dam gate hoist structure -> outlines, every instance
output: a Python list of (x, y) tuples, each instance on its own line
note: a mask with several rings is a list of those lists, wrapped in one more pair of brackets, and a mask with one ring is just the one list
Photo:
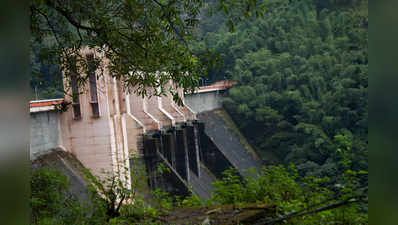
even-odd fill
[[(209, 198), (211, 189), (211, 183), (221, 176), (221, 172), (230, 167), (239, 167), (239, 163), (229, 158), (229, 154), (222, 151), (205, 132), (205, 124), (197, 118), (198, 111), (210, 110), (221, 106), (217, 96), (224, 91), (232, 86), (232, 82), (225, 81), (209, 86), (200, 88), (196, 93), (185, 97), (182, 90), (177, 90), (184, 103), (181, 107), (175, 103), (170, 95), (161, 96), (143, 97), (124, 91), (121, 82), (111, 76), (106, 68), (99, 75), (100, 71), (94, 68), (85, 74), (88, 78), (84, 87), (77, 86), (77, 74), (73, 75), (70, 82), (71, 87), (63, 99), (54, 99), (34, 101), (30, 101), (30, 129), (31, 133), (30, 156), (32, 160), (54, 149), (71, 153), (87, 168), (95, 175), (102, 176), (102, 170), (114, 173), (121, 168), (128, 168), (133, 169), (140, 165), (144, 165), (149, 178), (148, 183), (151, 188), (159, 188), (170, 193), (182, 195), (187, 195), (191, 188), (194, 193), (204, 198)], [(84, 49), (83, 54), (89, 59), (96, 57), (96, 52)], [(166, 165), (169, 172), (158, 174), (157, 169), (160, 164)], [(66, 103), (72, 103), (63, 112), (54, 109), (62, 107)], [(185, 102), (188, 98), (191, 102), (191, 107)], [(131, 182), (130, 178), (126, 182), (128, 186)], [(148, 87), (148, 92), (153, 91)], [(67, 85), (64, 78), (64, 86)]]

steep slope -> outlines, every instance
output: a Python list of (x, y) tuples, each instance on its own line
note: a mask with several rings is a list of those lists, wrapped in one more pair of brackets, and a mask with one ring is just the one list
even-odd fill
[(216, 180), (215, 176), (208, 171), (202, 164), (201, 166), (201, 176), (199, 177), (192, 173), (191, 174), (190, 184), (194, 193), (202, 198), (207, 199), (209, 199), (214, 186), (210, 185), (216, 181)]
[(229, 118), (227, 113), (221, 109), (199, 113), (198, 117), (200, 121), (205, 123), (205, 133), (211, 138), (213, 142), (235, 168), (239, 170), (239, 172), (243, 174), (246, 169), (254, 168), (260, 170), (262, 162), (247, 142), (243, 136), (239, 134), (239, 132), (232, 122)]
[(32, 163), (32, 167), (37, 168), (42, 168), (44, 167), (60, 171), (63, 175), (67, 177), (67, 178), (70, 183), (69, 191), (73, 194), (77, 196), (79, 200), (83, 202), (88, 202), (89, 198), (87, 191), (87, 184), (81, 171), (84, 168), (80, 161), (70, 153), (66, 152), (61, 149), (52, 149), (49, 153), (41, 155), (35, 159)]

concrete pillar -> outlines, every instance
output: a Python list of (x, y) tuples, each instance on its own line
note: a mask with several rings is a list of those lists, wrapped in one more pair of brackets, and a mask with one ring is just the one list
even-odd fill
[(189, 183), (189, 165), (187, 149), (187, 143), (186, 132), (184, 127), (182, 127), (176, 129), (176, 138), (177, 142), (176, 147), (176, 169), (180, 176)]
[(200, 177), (200, 168), (199, 149), (199, 140), (198, 133), (194, 125), (192, 124), (188, 126), (187, 126), (186, 130), (187, 132), (186, 137), (187, 135), (187, 143), (188, 153), (189, 167), (191, 171), (199, 177)]
[(156, 156), (157, 147), (156, 146), (156, 141), (153, 137), (149, 136), (145, 136), (144, 139), (144, 157), (145, 165), (148, 176), (148, 182), (151, 187), (155, 187), (157, 186), (156, 175), (156, 173), (155, 175), (157, 163)]
[(176, 162), (175, 154), (176, 144), (176, 139), (174, 127), (166, 131), (162, 132), (162, 138), (163, 150), (162, 154), (167, 160), (173, 168), (175, 168)]
[(198, 136), (200, 141), (199, 142), (199, 157), (200, 161), (205, 161), (204, 154), (206, 149), (204, 148), (205, 146), (205, 138), (204, 127), (204, 123), (199, 122), (196, 124), (197, 136)]

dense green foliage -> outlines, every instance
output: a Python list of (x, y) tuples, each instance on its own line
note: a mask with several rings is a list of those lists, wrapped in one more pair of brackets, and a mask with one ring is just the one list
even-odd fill
[(345, 181), (344, 187), (340, 187), (336, 190), (327, 189), (323, 184), (329, 182), (329, 178), (301, 177), (293, 165), (287, 168), (280, 166), (264, 167), (259, 175), (243, 178), (234, 170), (228, 170), (224, 172), (224, 178), (214, 183), (215, 189), (210, 199), (206, 201), (194, 195), (189, 196), (182, 201), (174, 196), (170, 196), (159, 190), (153, 191), (153, 201), (145, 202), (138, 192), (143, 190), (142, 182), (145, 180), (140, 169), (133, 171), (132, 178), (132, 188), (127, 188), (119, 180), (125, 178), (123, 174), (113, 175), (109, 174), (101, 178), (93, 176), (86, 170), (85, 174), (89, 182), (88, 191), (91, 195), (89, 205), (77, 200), (73, 193), (68, 192), (69, 184), (65, 176), (56, 170), (44, 169), (33, 169), (31, 186), (32, 192), (31, 198), (32, 224), (102, 224), (173, 224), (173, 221), (163, 221), (161, 216), (172, 213), (175, 208), (198, 209), (200, 212), (200, 207), (221, 207), (233, 204), (238, 208), (248, 203), (274, 206), (277, 212), (265, 218), (259, 218), (258, 224), (268, 224), (272, 220), (278, 220), (290, 224), (367, 224), (366, 201), (366, 189), (357, 189), (357, 181), (362, 174), (351, 171), (342, 175)]
[(212, 204), (240, 204), (253, 202), (260, 203), (272, 204), (276, 205), (276, 217), (281, 222), (285, 220), (280, 218), (294, 218), (288, 221), (291, 224), (367, 224), (367, 214), (364, 209), (366, 200), (366, 190), (359, 190), (356, 183), (362, 174), (351, 171), (341, 175), (345, 181), (345, 187), (334, 191), (325, 187), (330, 180), (328, 177), (318, 178), (310, 176), (303, 177), (299, 175), (297, 170), (293, 165), (286, 168), (282, 166), (270, 166), (268, 167), (263, 167), (259, 176), (253, 176), (243, 179), (233, 170), (228, 170), (224, 172), (224, 178), (215, 182), (215, 190), (209, 202)]
[(68, 191), (69, 185), (67, 178), (58, 171), (45, 168), (41, 169), (35, 169), (32, 169), (31, 178), (31, 196), (30, 200), (31, 216), (31, 224), (76, 224), (84, 218), (88, 208), (79, 202), (75, 196)]
[(215, 19), (204, 19), (199, 30), (202, 41), (195, 46), (195, 50), (214, 49), (221, 57), (223, 62), (219, 70), (210, 70), (208, 78), (214, 81), (227, 78), (238, 81), (238, 85), (230, 90), (228, 96), (224, 101), (225, 108), (245, 135), (260, 154), (271, 150), (284, 164), (295, 163), (302, 175), (327, 176), (335, 179), (347, 168), (341, 164), (341, 151), (346, 152), (345, 157), (346, 162), (351, 161), (350, 170), (367, 170), (368, 98), (368, 60), (367, 1), (355, 1), (351, 0), (339, 1), (308, 0), (296, 1), (269, 1), (263, 18), (257, 18), (237, 24), (234, 32), (230, 32), (222, 22), (227, 18), (220, 16)]
[[(238, 205), (251, 202), (276, 205), (277, 213), (273, 219), (286, 218), (286, 223), (297, 224), (367, 224), (367, 212), (366, 201), (368, 164), (367, 157), (368, 111), (367, 0), (269, 0), (263, 17), (253, 17), (247, 22), (235, 18), (242, 13), (238, 10), (231, 10), (224, 1), (210, 2), (209, 7), (199, 10), (206, 2), (186, 1), (186, 8), (171, 1), (126, 1), (137, 6), (124, 8), (115, 20), (105, 13), (106, 9), (117, 10), (119, 1), (67, 1), (70, 5), (57, 1), (32, 1), (31, 7), (35, 42), (32, 46), (38, 45), (40, 57), (34, 60), (43, 64), (55, 64), (69, 68), (62, 57), (76, 54), (81, 44), (117, 47), (100, 49), (111, 59), (115, 76), (125, 80), (127, 85), (158, 86), (170, 78), (185, 88), (196, 86), (200, 72), (208, 68), (201, 63), (208, 61), (208, 50), (215, 50), (220, 56), (222, 63), (219, 69), (208, 70), (208, 79), (213, 81), (227, 79), (238, 81), (238, 85), (230, 90), (224, 101), (225, 107), (249, 142), (267, 163), (266, 152), (273, 152), (284, 165), (295, 164), (295, 167), (271, 166), (263, 168), (259, 176), (244, 179), (232, 171), (225, 171), (225, 178), (215, 182), (215, 190), (210, 201), (204, 201), (193, 195), (181, 201), (158, 190), (153, 193), (154, 200), (152, 204), (143, 201), (137, 193), (144, 187), (140, 183), (145, 180), (135, 169), (132, 179), (132, 188), (126, 188), (121, 180), (126, 179), (126, 174), (109, 174), (103, 178), (95, 177), (87, 173), (91, 198), (91, 206), (82, 205), (68, 190), (68, 181), (59, 172), (48, 170), (32, 170), (31, 192), (32, 224), (161, 224), (160, 214), (176, 207), (192, 207), (202, 205), (234, 204)], [(202, 19), (198, 35), (204, 39), (188, 47), (183, 40), (191, 41), (191, 33), (183, 34), (176, 27), (189, 32), (193, 25), (182, 21), (181, 12), (193, 12), (192, 19)], [(125, 76), (127, 70), (142, 71), (148, 75), (144, 80), (139, 76)], [(160, 68), (170, 72), (162, 81), (153, 79)], [(125, 32), (121, 27), (127, 20), (136, 21)], [(40, 66), (31, 69), (38, 74), (46, 74), (44, 67)], [(207, 17), (214, 8), (226, 14)], [(32, 85), (39, 84), (42, 78), (33, 78)], [(187, 71), (192, 73), (193, 77), (184, 77)], [(85, 2), (87, 10), (79, 11)], [(64, 34), (59, 32), (60, 28), (67, 28)], [(203, 57), (197, 62), (195, 56)], [(58, 68), (51, 67), (57, 74)]]
[[(86, 47), (94, 49), (99, 53), (95, 60), (98, 66), (107, 66), (111, 75), (122, 81), (123, 85), (130, 90), (142, 95), (164, 94), (169, 91), (174, 96), (176, 101), (180, 100), (175, 89), (169, 90), (165, 88), (167, 82), (172, 81), (178, 87), (192, 90), (197, 86), (199, 75), (206, 72), (206, 68), (212, 64), (213, 60), (207, 60), (202, 56), (211, 54), (201, 54), (201, 59), (191, 51), (189, 44), (193, 39), (193, 30), (197, 25), (201, 14), (200, 10), (209, 1), (205, 0), (126, 0), (31, 0), (29, 4), (31, 39), (31, 67), (32, 77), (31, 84), (32, 88), (47, 86), (42, 82), (58, 78), (61, 70), (68, 79), (73, 73), (84, 74), (88, 71), (89, 63), (81, 50)], [(262, 12), (257, 0), (239, 0), (231, 2), (221, 0), (216, 2), (216, 11), (228, 12), (229, 8), (234, 8), (239, 13), (233, 16), (237, 20), (244, 16), (248, 17), (253, 13), (259, 16)], [(84, 85), (86, 76), (82, 75), (78, 79), (80, 86)], [(52, 68), (54, 71), (43, 71), (43, 68)], [(148, 87), (153, 87), (153, 93), (148, 93)], [(48, 78), (49, 74), (53, 74), (53, 78)], [(66, 84), (64, 90), (69, 88)]]
[[(70, 183), (65, 175), (56, 170), (45, 168), (33, 168), (31, 175), (31, 196), (30, 200), (31, 214), (31, 224), (44, 225), (67, 225), (71, 224), (80, 225), (87, 225), (122, 224), (122, 222), (127, 222), (127, 224), (134, 224), (138, 221), (142, 222), (157, 215), (157, 210), (151, 207), (150, 203), (145, 203), (141, 197), (137, 195), (137, 191), (144, 189), (143, 184), (146, 180), (145, 175), (141, 167), (131, 171), (131, 187), (124, 185), (121, 179), (125, 179), (130, 173), (126, 171), (114, 174), (104, 172), (102, 177), (92, 175), (88, 170), (81, 171), (85, 176), (87, 183), (87, 193), (90, 199), (78, 199), (75, 192), (71, 192)], [(167, 196), (160, 191), (156, 191), (158, 198), (155, 200), (165, 202)], [(166, 203), (170, 204), (171, 200)]]

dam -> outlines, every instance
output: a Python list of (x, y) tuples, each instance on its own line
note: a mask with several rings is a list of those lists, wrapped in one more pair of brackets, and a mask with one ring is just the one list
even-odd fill
[[(31, 161), (50, 152), (55, 149), (70, 153), (96, 176), (103, 176), (102, 170), (115, 173), (126, 168), (132, 169), (141, 165), (145, 166), (148, 177), (148, 185), (153, 189), (159, 188), (169, 193), (180, 195), (188, 195), (190, 191), (203, 198), (209, 198), (212, 188), (211, 183), (222, 177), (222, 171), (232, 167), (237, 169), (243, 176), (248, 167), (260, 168), (261, 163), (254, 153), (250, 151), (230, 129), (225, 129), (226, 124), (218, 121), (213, 112), (222, 109), (221, 96), (228, 88), (232, 87), (235, 83), (227, 81), (218, 82), (212, 85), (199, 88), (197, 92), (186, 96), (181, 90), (177, 90), (184, 105), (175, 104), (171, 95), (143, 97), (125, 91), (120, 80), (113, 78), (105, 68), (100, 77), (98, 69), (93, 69), (86, 74), (77, 74), (71, 77), (71, 88), (67, 89), (67, 93), (63, 99), (53, 99), (34, 101), (30, 101), (30, 131), (31, 135), (30, 150)], [(76, 80), (83, 75), (88, 77), (85, 87), (77, 86)], [(85, 51), (88, 58), (95, 57), (95, 52)], [(159, 173), (158, 167), (165, 167), (167, 172)], [(126, 186), (131, 183), (130, 178), (126, 180)]]

